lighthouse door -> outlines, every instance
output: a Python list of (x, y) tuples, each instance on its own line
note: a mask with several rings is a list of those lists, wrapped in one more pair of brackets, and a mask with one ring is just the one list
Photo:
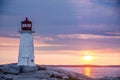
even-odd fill
[(24, 65), (28, 65), (28, 57), (23, 57), (23, 60), (22, 58)]

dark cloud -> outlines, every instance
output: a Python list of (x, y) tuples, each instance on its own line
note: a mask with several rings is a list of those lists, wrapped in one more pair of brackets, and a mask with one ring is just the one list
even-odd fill
[(93, 0), (93, 1), (98, 3), (98, 4), (108, 7), (106, 6), (111, 7), (120, 7), (120, 0)]
[(64, 29), (66, 33), (69, 28), (68, 26), (72, 26), (78, 24), (75, 22), (77, 22), (74, 16), (73, 16), (74, 14), (71, 9), (70, 7), (72, 7), (67, 2), (63, 0), (57, 1), (56, 0), (50, 1), (40, 1), (36, 0), (35, 2), (31, 1), (28, 2), (27, 0), (22, 2), (23, 1), (18, 1), (12, 0), (7, 2), (8, 3), (6, 7), (5, 5), (5, 8), (1, 8), (3, 9), (2, 13), (5, 13), (3, 14), (5, 15), (1, 14), (2, 19), (1, 26), (0, 28), (4, 31), (5, 30), (9, 32), (16, 31), (18, 27), (19, 25), (20, 27), (20, 21), (24, 19), (26, 16), (30, 17), (30, 18), (33, 22), (33, 26), (35, 26), (36, 31), (37, 29), (38, 34), (39, 32), (43, 34), (54, 33), (54, 34), (56, 33), (60, 33), (60, 30), (62, 33)]
[[(27, 15), (33, 22), (33, 27), (35, 27), (37, 33), (39, 34), (46, 35), (50, 34), (69, 33), (96, 33), (94, 32), (98, 33), (111, 32), (111, 30), (119, 30), (113, 27), (117, 26), (115, 25), (118, 24), (119, 26), (119, 15), (113, 10), (102, 6), (102, 3), (97, 0), (95, 4), (95, 2), (94, 0), (90, 2), (90, 1), (85, 3), (85, 1), (84, 1), (81, 3), (74, 5), (78, 7), (74, 7), (71, 3), (70, 5), (70, 1), (61, 0), (59, 1), (54, 0), (50, 1), (42, 1), (36, 0), (34, 3), (32, 0), (28, 1), (28, 0), (23, 1), (19, 1), (13, 0), (9, 1), (5, 0), (3, 6), (5, 6), (2, 10), (1, 19), (2, 17), (1, 24), (0, 28), (2, 31), (0, 34), (6, 33), (4, 31), (5, 29), (7, 33), (11, 33), (14, 34), (13, 32), (17, 31), (19, 26), (20, 26), (20, 21), (24, 19)], [(106, 25), (105, 28), (98, 30), (96, 30), (96, 28), (101, 27), (103, 27), (98, 25)], [(89, 25), (89, 28), (84, 26), (84, 28), (83, 29), (82, 25)], [(96, 27), (91, 29), (91, 28), (94, 24)], [(112, 2), (107, 0), (108, 4)], [(105, 1), (102, 0), (104, 4)], [(99, 6), (96, 5), (99, 3)], [(80, 4), (82, 4), (82, 8), (81, 6)], [(91, 7), (86, 7), (89, 6)], [(77, 4), (77, 1), (76, 2)]]

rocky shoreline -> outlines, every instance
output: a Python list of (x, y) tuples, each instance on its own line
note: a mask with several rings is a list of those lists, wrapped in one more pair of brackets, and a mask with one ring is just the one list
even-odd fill
[(86, 75), (76, 73), (71, 71), (64, 70), (56, 67), (48, 66), (44, 66), (38, 65), (33, 67), (32, 65), (32, 67), (26, 66), (18, 66), (15, 64), (7, 64), (5, 65), (0, 65), (0, 80), (120, 80), (120, 78), (113, 78), (113, 79), (111, 78), (107, 78), (95, 79), (85, 76)]
[(32, 65), (32, 67), (26, 66), (18, 66), (15, 64), (9, 64), (5, 65), (1, 65), (0, 68), (0, 80), (93, 80), (93, 79), (81, 74), (76, 73), (69, 71), (61, 69), (56, 67), (46, 66), (42, 66), (38, 65), (33, 67)]

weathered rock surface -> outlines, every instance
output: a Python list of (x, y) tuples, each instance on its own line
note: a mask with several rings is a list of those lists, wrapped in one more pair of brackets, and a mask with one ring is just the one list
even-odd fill
[(23, 66), (18, 66), (15, 64), (10, 64), (8, 65), (0, 66), (0, 80), (95, 80), (84, 75), (69, 71), (61, 69), (56, 67), (44, 66), (40, 66), (38, 65), (33, 67)]
[(15, 65), (15, 64), (11, 65), (5, 65), (0, 68), (0, 71), (7, 74), (7, 73), (10, 74), (18, 74), (20, 71), (20, 67)]

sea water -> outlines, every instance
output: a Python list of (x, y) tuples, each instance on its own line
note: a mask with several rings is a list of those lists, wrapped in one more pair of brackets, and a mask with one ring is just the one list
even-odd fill
[(79, 73), (83, 74), (90, 77), (95, 78), (109, 77), (120, 77), (120, 67), (59, 67), (65, 69)]

